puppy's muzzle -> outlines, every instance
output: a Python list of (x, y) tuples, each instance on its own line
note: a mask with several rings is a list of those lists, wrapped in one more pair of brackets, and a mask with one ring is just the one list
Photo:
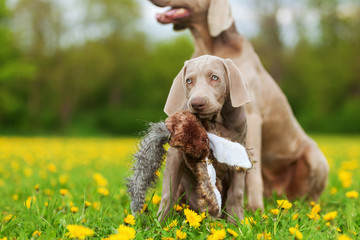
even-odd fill
[(193, 110), (200, 112), (204, 110), (206, 106), (207, 102), (205, 98), (201, 97), (197, 97), (190, 100), (192, 101), (190, 103)]

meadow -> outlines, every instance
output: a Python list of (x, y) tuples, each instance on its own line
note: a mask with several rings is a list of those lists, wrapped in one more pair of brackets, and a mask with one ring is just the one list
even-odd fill
[(360, 180), (360, 136), (338, 136), (316, 135), (314, 137), (327, 157), (330, 167), (330, 175), (327, 187), (317, 203), (300, 199), (290, 203), (282, 196), (274, 196), (265, 200), (265, 210), (255, 212), (245, 211), (245, 220), (238, 220), (238, 225), (230, 224), (223, 220), (215, 220), (191, 211), (184, 206), (178, 206), (173, 216), (163, 223), (158, 222), (156, 214), (161, 196), (161, 181), (156, 189), (150, 191), (144, 211), (135, 217), (131, 215), (129, 198), (126, 191), (124, 178), (131, 174), (132, 155), (135, 151), (138, 138), (47, 138), (0, 137), (0, 239), (159, 239), (359, 239), (360, 229), (360, 201), (358, 195)]

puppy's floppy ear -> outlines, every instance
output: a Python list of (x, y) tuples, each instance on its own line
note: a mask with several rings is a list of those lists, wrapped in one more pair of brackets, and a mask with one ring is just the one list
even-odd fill
[(239, 107), (249, 102), (250, 102), (249, 92), (248, 91), (246, 83), (243, 79), (239, 69), (231, 59), (224, 59), (224, 63), (226, 71), (227, 71), (229, 83), (230, 97), (232, 104), (233, 107)]
[(176, 112), (182, 110), (186, 102), (186, 95), (185, 88), (183, 83), (186, 70), (186, 61), (182, 69), (175, 78), (172, 85), (165, 105), (164, 112), (169, 116), (173, 115)]
[(231, 11), (231, 7), (228, 1), (229, 0), (210, 0), (210, 6), (209, 4), (207, 19), (209, 27), (209, 31), (212, 37), (216, 37), (216, 36), (220, 35), (220, 33), (226, 30), (232, 26), (233, 20)]

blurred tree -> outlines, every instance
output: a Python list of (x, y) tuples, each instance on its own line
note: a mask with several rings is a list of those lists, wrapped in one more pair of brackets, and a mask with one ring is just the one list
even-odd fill
[(261, 59), (266, 69), (270, 72), (276, 82), (280, 83), (283, 77), (284, 61), (284, 45), (281, 39), (280, 32), (281, 27), (277, 19), (277, 14), (280, 8), (280, 4), (279, 0), (257, 0), (253, 2), (255, 11), (257, 12), (258, 21), (260, 30), (257, 36), (252, 39), (254, 46), (256, 51), (260, 53)]
[[(183, 37), (158, 41), (153, 40), (137, 29), (137, 21), (141, 15), (138, 1), (128, 0), (84, 0), (75, 2), (81, 10), (82, 20), (75, 26), (68, 24), (61, 1), (35, 0), (17, 0), (14, 9), (7, 10), (4, 0), (0, 0), (0, 132), (11, 132), (11, 130), (35, 132), (133, 134), (144, 128), (147, 121), (157, 121), (165, 116), (162, 110), (173, 79), (181, 68), (184, 61), (190, 58), (193, 48), (190, 38)], [(290, 7), (288, 0), (258, 0), (252, 3), (258, 18), (260, 32), (253, 40), (256, 49), (265, 66), (278, 82), (288, 97), (296, 115), (306, 130), (317, 131), (350, 132), (360, 131), (360, 70), (360, 3), (354, 0), (308, 0), (302, 3), (301, 11)], [(293, 26), (299, 40), (289, 45), (284, 42), (284, 29), (278, 14), (285, 8), (293, 11)], [(83, 36), (80, 41), (66, 42), (73, 33)], [(315, 16), (309, 29), (309, 22), (304, 20), (308, 12)]]
[(23, 108), (27, 93), (26, 90), (23, 86), (31, 79), (35, 69), (30, 65), (23, 63), (20, 58), (21, 58), (20, 52), (15, 45), (12, 33), (9, 26), (9, 13), (4, 0), (0, 0), (0, 128), (7, 129), (15, 126), (20, 127), (23, 122), (22, 119), (23, 112), (27, 110)]
[(284, 77), (286, 80), (282, 86), (288, 94), (290, 102), (294, 107), (299, 118), (307, 128), (314, 131), (334, 131), (339, 132), (344, 131), (349, 132), (360, 131), (360, 126), (354, 122), (360, 122), (360, 53), (360, 31), (359, 26), (360, 14), (360, 3), (353, 1), (341, 1), (333, 0), (329, 1), (321, 0), (309, 0), (308, 11), (318, 14), (319, 18), (318, 27), (318, 38), (314, 39), (313, 34), (306, 33), (307, 29), (305, 23), (300, 18), (297, 23), (300, 39), (288, 61), (284, 68), (286, 72)]

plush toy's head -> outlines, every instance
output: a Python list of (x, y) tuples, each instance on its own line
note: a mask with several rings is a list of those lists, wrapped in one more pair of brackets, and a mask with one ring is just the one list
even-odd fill
[(198, 162), (204, 159), (208, 156), (210, 152), (209, 139), (207, 133), (205, 129), (197, 118), (187, 110), (182, 112), (178, 112), (171, 116), (167, 118), (165, 122), (168, 129), (171, 135), (169, 143), (170, 146), (177, 148), (184, 152), (192, 161)]

